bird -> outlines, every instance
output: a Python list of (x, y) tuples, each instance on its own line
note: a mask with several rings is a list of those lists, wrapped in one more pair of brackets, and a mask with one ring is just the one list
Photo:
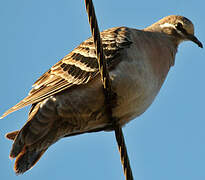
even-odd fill
[[(95, 48), (92, 37), (82, 43), (62, 59), (53, 66), (34, 83), (27, 97), (22, 100), (3, 114), (0, 118), (3, 118), (9, 114), (26, 106), (31, 105), (27, 121), (23, 127), (19, 130), (5, 134), (7, 138), (13, 141), (12, 147), (10, 153), (10, 158), (16, 158), (14, 168), (15, 174), (22, 174), (33, 167), (50, 146), (62, 138), (87, 133), (102, 131), (113, 131), (112, 124), (106, 116), (105, 99), (100, 76)], [(175, 64), (175, 56), (177, 52), (179, 44), (185, 41), (191, 41), (203, 48), (202, 44), (195, 35), (193, 23), (186, 17), (178, 15), (170, 15), (143, 29), (138, 29), (126, 27), (114, 27), (101, 32), (101, 38), (106, 62), (108, 66), (108, 71), (111, 79), (112, 89), (116, 96), (116, 101), (112, 108), (112, 114), (118, 125), (123, 126), (132, 120), (144, 113), (154, 100), (158, 93), (170, 69)]]

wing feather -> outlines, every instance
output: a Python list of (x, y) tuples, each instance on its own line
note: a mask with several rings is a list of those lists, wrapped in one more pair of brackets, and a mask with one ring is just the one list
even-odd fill
[[(2, 118), (13, 112), (26, 106), (44, 100), (44, 99), (62, 91), (74, 85), (79, 85), (88, 83), (91, 80), (98, 74), (98, 65), (96, 57), (96, 53), (92, 37), (82, 43), (70, 53), (52, 67), (45, 73), (33, 84), (32, 88), (27, 97), (14, 106), (4, 113), (1, 117)], [(116, 65), (116, 59), (120, 60), (120, 58), (114, 58), (120, 54), (121, 50), (127, 47), (132, 43), (129, 36), (130, 35), (129, 28), (123, 27), (119, 27), (115, 28), (111, 28), (101, 33), (102, 42), (105, 55), (107, 63), (110, 68), (113, 64)]]

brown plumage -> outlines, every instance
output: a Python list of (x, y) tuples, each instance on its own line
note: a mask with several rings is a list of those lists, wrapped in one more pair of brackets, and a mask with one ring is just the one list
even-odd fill
[[(5, 136), (9, 139), (14, 140), (10, 154), (10, 158), (16, 158), (14, 170), (17, 174), (23, 173), (32, 167), (40, 158), (45, 151), (54, 143), (63, 137), (89, 132), (94, 132), (102, 130), (112, 130), (111, 124), (108, 120), (105, 114), (104, 103), (104, 96), (100, 79), (93, 40), (89, 38), (61, 60), (35, 82), (28, 96), (3, 114), (2, 118), (6, 116), (10, 113), (26, 106), (32, 104), (27, 123), (24, 126), (20, 131), (11, 132)], [(140, 30), (124, 27), (111, 28), (101, 33), (102, 41), (106, 59), (107, 61), (113, 89), (117, 96), (117, 101), (115, 107), (113, 107), (113, 116), (118, 119), (118, 123), (122, 126), (145, 111), (153, 101), (161, 87), (171, 66), (174, 65), (175, 57), (179, 43), (185, 40), (190, 40), (202, 47), (201, 43), (194, 35), (194, 27), (190, 20), (181, 16), (169, 16), (142, 30)]]

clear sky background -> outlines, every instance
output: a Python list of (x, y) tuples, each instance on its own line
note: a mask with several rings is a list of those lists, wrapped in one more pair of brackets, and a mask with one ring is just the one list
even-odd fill
[[(153, 104), (143, 115), (129, 123), (123, 129), (135, 180), (205, 180), (205, 80), (205, 50), (190, 42), (184, 42), (179, 48), (175, 65), (171, 70), (159, 94)], [(0, 103), (0, 114), (26, 96), (35, 80), (80, 43), (90, 36), (90, 29), (88, 22), (83, 0), (22, 0), (14, 1), (0, 0), (0, 7), (0, 80), (1, 84)], [(0, 180), (29, 180), (44, 179), (55, 180), (59, 179), (80, 180), (84, 179), (111, 180), (123, 180), (124, 178), (117, 146), (113, 132), (104, 132), (82, 135), (63, 139), (50, 147), (33, 169), (17, 177), (13, 171), (14, 162), (8, 158), (12, 142), (4, 138), (5, 133), (21, 128), (27, 119), (28, 107), (10, 115), (0, 122)], [(145, 0), (95, 0), (94, 2), (101, 31), (114, 26), (126, 26), (141, 29), (168, 15), (175, 14), (183, 15), (192, 20), (195, 26), (196, 36), (205, 44), (205, 14), (204, 10), (205, 4), (203, 0), (174, 0), (170, 1), (160, 0), (151, 1)]]

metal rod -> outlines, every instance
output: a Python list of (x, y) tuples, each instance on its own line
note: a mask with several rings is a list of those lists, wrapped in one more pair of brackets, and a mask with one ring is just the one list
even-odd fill
[(116, 140), (118, 144), (118, 148), (120, 153), (121, 161), (123, 167), (125, 178), (127, 180), (133, 180), (132, 169), (131, 169), (128, 155), (123, 133), (121, 126), (117, 123), (116, 119), (112, 117), (112, 102), (114, 102), (115, 98), (116, 98), (114, 92), (113, 94), (111, 83), (105, 58), (103, 51), (99, 28), (98, 25), (92, 0), (85, 0), (85, 3), (91, 30), (96, 50), (97, 58), (99, 67), (99, 71), (101, 75), (101, 78), (103, 86), (105, 97), (106, 114), (110, 121), (113, 125), (113, 129), (115, 130), (115, 134)]

